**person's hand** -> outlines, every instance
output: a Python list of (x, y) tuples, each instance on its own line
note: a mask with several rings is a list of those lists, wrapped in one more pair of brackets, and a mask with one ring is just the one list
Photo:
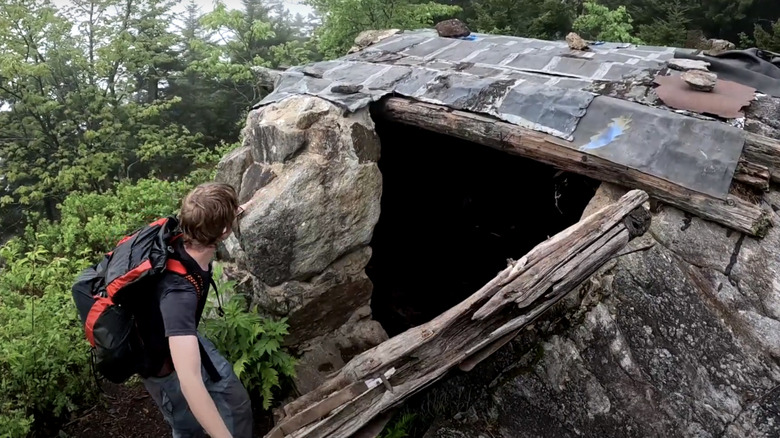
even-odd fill
[(247, 211), (254, 201), (255, 200), (251, 199), (246, 202), (240, 205), (238, 208), (236, 215), (237, 219), (239, 218)]

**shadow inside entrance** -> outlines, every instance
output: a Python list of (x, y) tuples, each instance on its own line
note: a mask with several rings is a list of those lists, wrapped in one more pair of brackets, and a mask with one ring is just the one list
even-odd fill
[(427, 322), (475, 292), (507, 265), (507, 260), (520, 258), (536, 245), (578, 221), (600, 182), (581, 176), (563, 172), (541, 163), (515, 156), (480, 145), (412, 127), (375, 118), (382, 147), (379, 165), (383, 178), (382, 212), (371, 243), (373, 255), (366, 271), (374, 285), (372, 300), (373, 318), (381, 323), (391, 337), (411, 327)]

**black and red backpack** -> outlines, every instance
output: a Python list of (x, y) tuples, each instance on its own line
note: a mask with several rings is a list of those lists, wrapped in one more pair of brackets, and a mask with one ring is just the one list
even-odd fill
[(198, 276), (190, 274), (182, 262), (173, 258), (174, 253), (173, 242), (182, 235), (178, 230), (178, 220), (174, 217), (165, 217), (145, 226), (120, 240), (114, 249), (106, 254), (100, 262), (82, 271), (72, 287), (72, 295), (90, 345), (96, 370), (108, 380), (115, 383), (121, 383), (142, 370), (144, 358), (142, 341), (138, 334), (131, 309), (136, 309), (140, 303), (148, 303), (154, 287), (148, 283), (165, 271), (172, 272), (185, 277), (193, 284), (200, 294), (205, 286), (197, 280)]

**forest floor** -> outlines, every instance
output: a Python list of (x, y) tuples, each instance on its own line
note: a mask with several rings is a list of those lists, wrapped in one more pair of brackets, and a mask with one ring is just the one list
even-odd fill
[(135, 382), (123, 385), (100, 382), (105, 393), (101, 394), (98, 403), (92, 408), (86, 411), (63, 428), (64, 436), (76, 438), (97, 438), (101, 437), (112, 438), (158, 437), (171, 436), (170, 428), (164, 421), (161, 413), (141, 382)]
[[(105, 382), (101, 382), (104, 393), (100, 395), (100, 399), (96, 406), (84, 412), (77, 418), (64, 426), (60, 434), (60, 438), (124, 438), (171, 437), (171, 432), (156, 404), (140, 382), (131, 382), (125, 385), (118, 385)], [(254, 437), (263, 437), (273, 426), (270, 413), (255, 410), (255, 424)]]

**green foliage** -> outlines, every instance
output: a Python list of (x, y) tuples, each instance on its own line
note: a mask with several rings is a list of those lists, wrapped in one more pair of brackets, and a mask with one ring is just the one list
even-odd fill
[[(44, 1), (9, 0), (0, 11), (0, 68), (0, 101), (6, 102), (8, 110), (0, 113), (0, 154), (3, 158), (0, 170), (11, 186), (11, 192), (3, 197), (3, 203), (16, 203), (39, 208), (45, 205), (49, 218), (53, 220), (54, 204), (68, 193), (77, 190), (103, 191), (112, 186), (116, 180), (128, 177), (131, 169), (141, 171), (169, 169), (158, 159), (174, 156), (186, 156), (186, 152), (200, 148), (199, 137), (172, 123), (167, 115), (177, 107), (178, 100), (166, 98), (162, 90), (162, 83), (176, 56), (173, 49), (178, 39), (164, 29), (171, 18), (164, 10), (171, 5), (154, 0), (130, 1), (79, 2), (80, 6), (93, 8), (96, 12), (88, 18), (69, 18)], [(76, 26), (88, 32), (73, 32)]]
[[(247, 106), (253, 104), (264, 95), (258, 87), (253, 67), (275, 67), (292, 62), (296, 65), (303, 64), (316, 57), (313, 45), (307, 43), (300, 33), (303, 29), (294, 27), (291, 18), (279, 1), (256, 0), (243, 0), (243, 10), (230, 9), (222, 2), (217, 2), (214, 10), (201, 17), (199, 21), (206, 37), (188, 41), (192, 49), (200, 54), (199, 59), (193, 60), (188, 71), (195, 72), (213, 81), (213, 83), (235, 94)], [(305, 22), (299, 17), (296, 26), (306, 26)]]
[[(304, 62), (317, 56), (314, 43), (302, 34), (310, 23), (301, 17), (290, 17), (279, 1), (246, 0), (241, 13), (218, 7), (204, 16), (192, 2), (177, 29), (171, 0), (68, 0), (54, 4), (48, 0), (7, 0), (0, 8), (0, 147), (0, 214), (3, 226), (16, 225), (19, 234), (0, 248), (0, 437), (38, 434), (89, 404), (95, 397), (88, 361), (88, 347), (69, 290), (79, 270), (94, 262), (124, 235), (158, 217), (175, 214), (182, 196), (195, 184), (213, 179), (215, 162), (235, 146), (248, 107), (259, 97), (252, 68)], [(257, 377), (258, 389), (267, 401), (282, 377), (292, 374), (292, 363), (278, 349), (286, 329), (283, 323), (262, 320), (257, 349), (247, 350), (241, 377)], [(255, 321), (231, 314), (252, 330)]]
[(77, 273), (112, 247), (123, 235), (159, 217), (176, 213), (181, 197), (192, 187), (188, 180), (175, 182), (147, 179), (134, 184), (126, 182), (105, 193), (71, 194), (60, 206), (62, 220), (56, 223), (45, 220), (27, 226), (24, 234), (10, 241), (0, 249), (0, 257), (5, 264), (0, 272), (0, 407), (0, 436), (24, 436), (29, 428), (65, 417), (90, 401), (95, 396), (88, 360), (88, 348), (80, 321), (72, 301), (70, 288)]
[(282, 348), (283, 338), (288, 334), (286, 318), (277, 321), (263, 317), (257, 313), (256, 309), (246, 311), (246, 302), (243, 296), (233, 294), (234, 281), (222, 281), (221, 268), (215, 265), (214, 275), (218, 282), (218, 290), (227, 298), (223, 305), (224, 317), (215, 316), (213, 300), (205, 313), (203, 325), (204, 333), (233, 365), (234, 372), (242, 381), (248, 391), (258, 393), (262, 398), (263, 409), (269, 409), (273, 398), (273, 390), (281, 386), (281, 377), (294, 378), (296, 360)]
[(372, 29), (388, 29), (392, 28), (411, 29), (430, 27), (439, 19), (455, 15), (462, 10), (456, 6), (450, 6), (432, 2), (424, 3), (408, 0), (307, 0), (307, 4), (315, 8), (322, 18), (322, 25), (317, 29), (316, 36), (319, 46), (319, 51), (327, 58), (332, 58), (344, 55), (353, 44), (356, 36), (362, 31)]
[(270, 57), (272, 64), (281, 67), (289, 67), (303, 65), (317, 59), (318, 55), (315, 41), (311, 39), (307, 41), (298, 41), (300, 40), (289, 41), (279, 45), (271, 47)]
[(473, 4), (475, 16), (471, 23), (477, 31), (488, 33), (500, 34), (552, 40), (564, 38), (571, 28), (574, 17), (574, 9), (565, 2), (558, 0), (476, 0)]
[(642, 43), (640, 39), (632, 35), (633, 28), (631, 16), (623, 5), (614, 10), (611, 10), (605, 6), (592, 2), (587, 2), (583, 5), (585, 9), (584, 13), (576, 18), (573, 24), (574, 30), (580, 33), (583, 38), (594, 40), (599, 40), (613, 42), (622, 42), (638, 44)]
[(755, 46), (761, 49), (776, 52), (780, 52), (780, 19), (772, 24), (770, 31), (768, 31), (759, 25), (756, 25), (754, 32)]
[(393, 423), (385, 428), (380, 435), (379, 438), (404, 438), (409, 436), (409, 430), (417, 415), (413, 413), (405, 413)]
[[(0, 406), (7, 407), (0, 414), (0, 435), (21, 436), (15, 434), (31, 426), (32, 418), (43, 421), (60, 418), (77, 409), (92, 397), (89, 384), (91, 375), (88, 363), (87, 346), (83, 341), (83, 332), (69, 293), (74, 265), (70, 261), (51, 257), (45, 249), (37, 247), (33, 250), (16, 256), (4, 250), (1, 254), (4, 259), (10, 261), (0, 277)], [(21, 294), (16, 288), (22, 285)]]
[(684, 47), (687, 39), (687, 30), (691, 21), (687, 15), (690, 8), (682, 4), (680, 0), (675, 0), (674, 2), (664, 5), (662, 18), (655, 19), (651, 25), (644, 24), (639, 26), (638, 38), (648, 44), (663, 46), (680, 47)]

